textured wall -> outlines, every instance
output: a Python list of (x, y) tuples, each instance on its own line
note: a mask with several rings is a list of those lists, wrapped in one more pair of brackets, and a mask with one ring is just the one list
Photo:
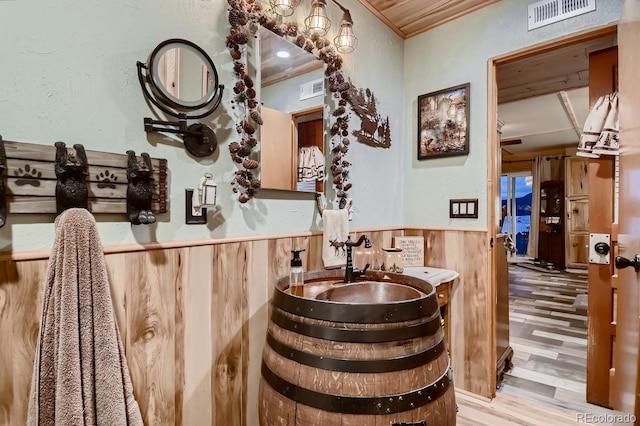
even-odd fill
[[(403, 157), (405, 174), (405, 226), (422, 226), (427, 219), (429, 227), (482, 228), (487, 227), (487, 96), (487, 62), (493, 57), (560, 37), (617, 21), (620, 17), (623, 0), (598, 1), (596, 11), (527, 32), (527, 6), (532, 0), (510, 0), (502, 1), (407, 40), (405, 44), (404, 89), (405, 103), (404, 124), (406, 152)], [(417, 96), (461, 84), (471, 82), (470, 97), (470, 151), (468, 156), (449, 157), (421, 161), (417, 161)], [(479, 198), (479, 219), (448, 219), (449, 203), (450, 198)]]
[[(99, 217), (99, 229), (105, 244), (183, 240), (297, 232), (317, 229), (319, 220), (313, 198), (267, 193), (245, 205), (238, 204), (229, 184), (235, 170), (227, 149), (235, 134), (230, 88), (235, 84), (230, 57), (224, 43), (229, 30), (225, 0), (96, 1), (66, 0), (54, 3), (43, 0), (0, 1), (0, 16), (4, 17), (0, 30), (0, 53), (3, 65), (0, 69), (0, 133), (3, 139), (48, 144), (61, 140), (69, 144), (82, 143), (88, 149), (122, 153), (129, 149), (168, 159), (170, 174), (170, 213), (159, 216), (159, 223), (152, 227), (131, 227), (123, 215)], [(142, 119), (154, 115), (145, 101), (138, 83), (136, 61), (146, 61), (153, 48), (161, 41), (175, 37), (188, 39), (198, 44), (211, 56), (226, 87), (223, 103), (217, 111), (203, 121), (215, 128), (220, 148), (212, 157), (198, 159), (191, 157), (183, 149), (181, 139), (159, 134), (145, 134)], [(380, 200), (370, 196), (373, 186), (382, 193), (393, 193), (403, 178), (398, 171), (401, 158), (402, 99), (386, 97), (380, 112), (391, 115), (395, 147), (384, 152), (353, 143), (352, 193), (360, 213), (353, 227), (399, 225), (402, 220), (402, 199), (394, 195), (392, 207), (379, 211)], [(360, 41), (359, 49), (346, 60), (349, 70), (369, 70), (383, 58), (391, 65), (380, 76), (356, 74), (353, 82), (359, 86), (402, 94), (402, 72), (402, 40), (354, 0), (345, 0), (343, 4), (351, 9)], [(10, 215), (6, 226), (0, 229), (0, 251), (49, 248), (53, 239), (53, 217), (34, 215)], [(211, 172), (219, 185), (218, 211), (210, 214), (208, 226), (188, 226), (184, 224), (184, 188), (193, 188), (205, 172)], [(368, 31), (385, 38), (389, 48), (371, 55), (378, 40), (367, 36)], [(329, 4), (334, 32), (338, 27), (341, 12)], [(387, 164), (393, 172), (382, 176), (378, 171)], [(307, 14), (310, 6), (306, 1), (300, 7), (301, 14)]]

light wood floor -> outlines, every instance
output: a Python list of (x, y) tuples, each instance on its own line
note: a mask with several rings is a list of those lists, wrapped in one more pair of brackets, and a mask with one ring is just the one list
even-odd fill
[(563, 413), (546, 408), (524, 399), (503, 394), (499, 394), (492, 400), (486, 399), (457, 390), (456, 397), (459, 411), (457, 417), (457, 426), (508, 426), (512, 425), (547, 426), (576, 425), (576, 418)]
[[(615, 415), (624, 414), (598, 406), (586, 403), (586, 308), (574, 305), (576, 296), (587, 293), (586, 275), (537, 271), (511, 264), (509, 268), (510, 280), (510, 342), (514, 352), (513, 369), (506, 374), (497, 397), (491, 404), (496, 404), (493, 409), (502, 423), (485, 423), (492, 424), (524, 424), (531, 425), (576, 424), (579, 415)], [(521, 423), (522, 416), (509, 420), (501, 410), (507, 407), (518, 412), (522, 409), (525, 415), (537, 406), (542, 412), (560, 416), (552, 424), (540, 417), (540, 423), (530, 422)], [(465, 408), (472, 413), (480, 409), (477, 402), (473, 401), (472, 407)], [(599, 422), (596, 424), (614, 424), (609, 422)], [(570, 423), (561, 423), (569, 419)], [(484, 423), (468, 423), (479, 425)]]

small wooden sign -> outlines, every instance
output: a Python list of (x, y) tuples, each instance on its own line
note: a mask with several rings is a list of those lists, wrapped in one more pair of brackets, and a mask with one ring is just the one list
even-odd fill
[(394, 237), (394, 246), (402, 249), (402, 256), (404, 267), (420, 267), (424, 266), (424, 237)]

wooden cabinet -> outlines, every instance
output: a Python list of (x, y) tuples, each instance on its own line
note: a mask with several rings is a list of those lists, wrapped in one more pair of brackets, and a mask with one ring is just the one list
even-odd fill
[(589, 217), (589, 186), (588, 159), (581, 157), (570, 157), (565, 160), (565, 186), (566, 190), (565, 199), (566, 212), (565, 241), (565, 261), (567, 267), (586, 269), (588, 264)]
[(538, 250), (538, 260), (553, 264), (557, 268), (562, 269), (565, 267), (564, 230), (564, 181), (546, 181), (541, 183), (540, 188), (540, 220)]

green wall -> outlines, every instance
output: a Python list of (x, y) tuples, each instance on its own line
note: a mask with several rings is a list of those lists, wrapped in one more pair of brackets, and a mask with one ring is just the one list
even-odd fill
[[(427, 226), (439, 228), (487, 229), (487, 160), (488, 117), (487, 68), (491, 58), (578, 32), (615, 22), (620, 18), (623, 0), (598, 0), (596, 11), (530, 31), (527, 30), (527, 6), (532, 0), (504, 0), (407, 40), (405, 44), (404, 86), (405, 102), (404, 112), (405, 146), (407, 150), (404, 156), (405, 184), (405, 226)], [(468, 156), (444, 157), (417, 161), (417, 99), (420, 95), (459, 85), (470, 82), (470, 151)], [(453, 198), (479, 198), (479, 219), (449, 219), (449, 200)]]
[[(97, 215), (102, 244), (202, 239), (290, 233), (318, 229), (320, 222), (313, 197), (265, 191), (246, 204), (238, 204), (229, 184), (236, 169), (226, 148), (236, 134), (231, 89), (235, 83), (230, 56), (224, 44), (229, 30), (225, 0), (129, 0), (107, 1), (85, 0), (16, 0), (0, 2), (0, 54), (2, 61), (0, 68), (0, 134), (4, 139), (50, 145), (61, 140), (70, 145), (81, 143), (87, 149), (125, 154), (128, 149), (168, 159), (170, 212), (158, 217), (159, 222), (152, 226), (131, 226), (124, 215)], [(157, 44), (169, 38), (183, 38), (197, 43), (210, 55), (226, 88), (221, 108), (202, 121), (215, 128), (219, 145), (215, 155), (205, 158), (193, 158), (185, 152), (180, 138), (143, 132), (143, 117), (154, 117), (154, 113), (143, 97), (138, 81), (135, 61), (145, 61)], [(345, 69), (371, 68), (382, 57), (391, 65), (379, 78), (370, 74), (362, 78), (354, 72), (354, 83), (363, 87), (380, 88), (381, 93), (402, 93), (402, 40), (355, 0), (344, 0), (343, 5), (351, 9), (360, 43), (357, 51), (345, 59)], [(354, 161), (352, 169), (353, 196), (358, 214), (352, 223), (353, 228), (402, 224), (401, 197), (394, 198), (396, 205), (383, 211), (372, 209), (381, 205), (381, 200), (369, 196), (371, 185), (386, 194), (396, 190), (403, 176), (396, 171), (391, 179), (379, 177), (371, 165), (401, 162), (401, 150), (395, 148), (380, 155), (370, 148), (354, 143), (350, 152)], [(49, 249), (53, 240), (53, 215), (9, 215), (8, 222), (0, 231), (0, 250)], [(205, 172), (212, 173), (219, 189), (217, 210), (209, 213), (207, 225), (185, 225), (184, 189), (194, 187)], [(384, 110), (393, 117), (393, 136), (398, 145), (402, 137), (402, 97), (384, 103)], [(333, 25), (329, 38), (335, 35), (342, 12), (330, 4), (329, 10)], [(379, 53), (376, 43), (382, 37), (389, 49)], [(310, 3), (304, 2), (299, 7), (301, 14), (308, 14)], [(386, 81), (391, 76), (401, 76), (389, 85)], [(377, 35), (368, 38), (367, 32)]]

